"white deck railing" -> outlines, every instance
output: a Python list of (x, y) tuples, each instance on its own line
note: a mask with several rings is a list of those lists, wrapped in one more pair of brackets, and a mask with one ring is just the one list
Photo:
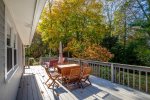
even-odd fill
[[(150, 94), (150, 67), (142, 66), (131, 65), (123, 64), (113, 63), (107, 62), (103, 62), (90, 60), (86, 60), (74, 58), (67, 58), (67, 61), (70, 63), (77, 63), (81, 65), (82, 68), (83, 64), (87, 64), (88, 66), (92, 67), (92, 75), (108, 80), (112, 82), (127, 86), (132, 88), (137, 89), (140, 91), (142, 91)], [(42, 62), (46, 60), (43, 59), (53, 59), (51, 58), (44, 58), (44, 57), (40, 59)]]
[(58, 57), (40, 57), (39, 62), (41, 65), (45, 62), (48, 62), (52, 59), (58, 59)]

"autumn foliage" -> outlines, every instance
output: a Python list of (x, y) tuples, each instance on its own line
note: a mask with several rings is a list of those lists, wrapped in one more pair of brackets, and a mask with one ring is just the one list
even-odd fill
[(92, 45), (87, 47), (89, 48), (85, 49), (85, 52), (83, 52), (84, 56), (83, 57), (87, 59), (96, 60), (103, 61), (104, 62), (108, 62), (113, 56), (113, 54), (112, 54), (105, 48), (95, 44)]
[(110, 53), (107, 49), (99, 45), (95, 44), (91, 44), (88, 42), (82, 42), (74, 40), (73, 40), (69, 42), (66, 48), (64, 48), (64, 51), (68, 51), (72, 53), (72, 56), (78, 58), (92, 60), (97, 60), (105, 62), (107, 62), (112, 58), (113, 58), (114, 55)]

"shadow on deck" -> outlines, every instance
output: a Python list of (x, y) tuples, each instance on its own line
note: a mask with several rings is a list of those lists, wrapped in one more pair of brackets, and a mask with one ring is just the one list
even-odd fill
[[(40, 66), (32, 66), (29, 68), (25, 69), (25, 73), (22, 77), (20, 81), (20, 85), (18, 91), (17, 100), (84, 100), (82, 99), (91, 100), (123, 100), (121, 99), (128, 100), (150, 100), (150, 95), (143, 93), (125, 86), (119, 85), (103, 79), (95, 77), (96, 76), (90, 76), (90, 79), (92, 83), (92, 86), (89, 86), (84, 89), (78, 89), (70, 91), (60, 84), (60, 86), (59, 88), (55, 88), (54, 91), (52, 89), (48, 89), (46, 85), (44, 84), (46, 80), (48, 77), (46, 74), (44, 69)], [(58, 94), (60, 95), (55, 95)]]

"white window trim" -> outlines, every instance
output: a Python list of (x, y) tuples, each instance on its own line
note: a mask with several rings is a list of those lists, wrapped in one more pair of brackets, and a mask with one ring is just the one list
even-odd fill
[[(17, 51), (16, 54), (17, 58), (16, 61), (16, 65), (14, 65), (14, 36), (15, 32), (13, 32), (13, 28), (10, 23), (10, 22), (6, 16), (5, 19), (5, 81), (6, 83), (9, 82), (9, 79), (10, 81), (18, 69), (19, 68), (18, 63), (18, 53)], [(7, 47), (11, 47), (12, 49), (12, 67), (8, 72), (7, 69)], [(8, 30), (7, 32), (8, 24), (11, 29), (12, 29), (11, 34), (11, 46), (7, 46), (7, 34)], [(18, 51), (18, 35), (16, 32), (16, 50)], [(6, 9), (5, 11), (5, 17), (6, 15)]]
[[(14, 43), (13, 44), (13, 70), (14, 68), (14, 67), (18, 66), (18, 34), (16, 33), (14, 33), (13, 36), (16, 36), (16, 40), (15, 41), (16, 43), (14, 48)], [(16, 59), (17, 57), (16, 61), (16, 65), (14, 65), (14, 49), (16, 49)], [(14, 38), (13, 37), (13, 42), (14, 42)]]

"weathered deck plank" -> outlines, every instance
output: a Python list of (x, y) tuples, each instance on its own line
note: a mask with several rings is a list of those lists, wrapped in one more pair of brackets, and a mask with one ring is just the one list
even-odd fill
[(45, 85), (43, 79), (42, 81), (42, 77), (38, 74), (40, 74), (37, 70), (33, 70), (35, 73), (35, 78), (37, 81), (37, 85), (38, 83), (37, 87), (39, 87), (41, 95), (42, 95), (44, 100), (48, 100), (53, 99), (49, 96), (51, 96), (48, 92)]
[(33, 92), (32, 88), (32, 85), (30, 84), (32, 84), (30, 80), (31, 77), (29, 76), (27, 76), (27, 88), (28, 100), (34, 100), (33, 97), (32, 90)]
[[(78, 89), (71, 91), (67, 90), (61, 83), (59, 88), (55, 88), (54, 91), (55, 91), (54, 94), (52, 89), (48, 89), (46, 85), (44, 84), (45, 82), (48, 78), (44, 69), (40, 66), (32, 66), (28, 69), (25, 69), (25, 73), (22, 77), (20, 81), (20, 85), (18, 91), (17, 100), (58, 100), (99, 100), (150, 100), (150, 95), (146, 94), (130, 88), (120, 85), (112, 83), (109, 81), (92, 76), (90, 76), (90, 79), (92, 83), (92, 86), (89, 86), (84, 89)], [(56, 94), (56, 93), (60, 95), (58, 97)]]
[[(60, 92), (62, 92), (62, 88), (64, 92), (65, 91), (67, 90), (64, 90), (64, 86), (63, 89), (61, 84), (60, 85), (61, 87), (57, 89), (56, 88), (54, 93), (56, 94), (56, 93), (61, 95), (58, 96), (60, 97), (56, 97), (56, 99), (65, 100), (63, 99), (67, 100), (65, 99), (74, 100), (71, 95), (67, 95), (69, 94), (68, 91), (60, 94)], [(41, 77), (42, 82), (45, 82), (48, 78), (48, 77), (44, 69), (42, 67), (38, 69), (37, 69), (40, 76), (38, 77)], [(51, 92), (50, 89), (46, 88), (48, 87), (45, 87), (48, 92), (49, 90), (50, 92), (48, 93), (51, 94), (52, 97), (53, 94), (50, 93), (54, 92), (51, 90)]]
[(15, 99), (20, 100), (22, 99), (23, 92), (23, 89), (20, 88), (23, 87), (23, 82), (24, 84), (23, 80), (23, 76), (22, 78), (21, 76), (20, 83), (18, 90), (17, 98)]

